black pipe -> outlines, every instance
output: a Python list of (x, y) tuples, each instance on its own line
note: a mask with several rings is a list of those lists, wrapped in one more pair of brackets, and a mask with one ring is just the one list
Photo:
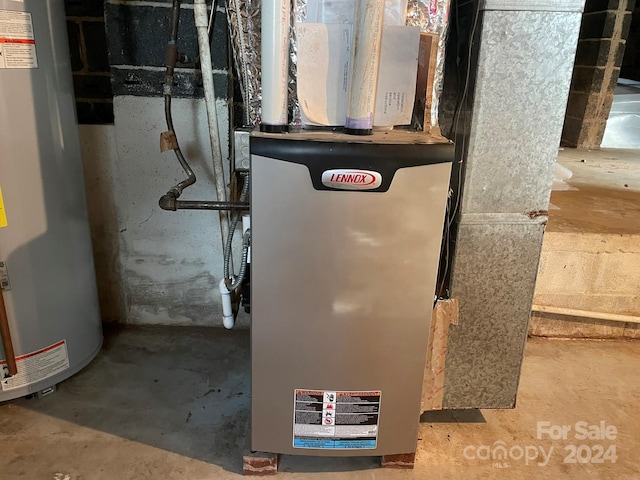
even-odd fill
[(169, 193), (160, 198), (159, 205), (162, 210), (174, 211), (183, 209), (192, 210), (212, 210), (216, 211), (225, 210), (249, 210), (249, 203), (243, 202), (204, 201), (179, 201), (176, 196), (169, 192)]

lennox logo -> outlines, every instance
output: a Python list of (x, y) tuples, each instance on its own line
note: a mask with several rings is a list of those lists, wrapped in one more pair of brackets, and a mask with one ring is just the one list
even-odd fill
[(333, 188), (349, 190), (369, 190), (378, 188), (382, 182), (382, 177), (380, 173), (374, 171), (347, 169), (334, 169), (325, 171), (322, 173), (322, 182), (325, 186)]

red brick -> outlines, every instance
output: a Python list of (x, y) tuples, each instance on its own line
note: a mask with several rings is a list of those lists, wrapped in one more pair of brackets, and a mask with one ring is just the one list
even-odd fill
[(246, 450), (243, 455), (243, 474), (249, 476), (264, 476), (277, 474), (278, 468), (278, 455), (273, 453), (259, 452), (255, 452)]
[(415, 452), (412, 453), (385, 455), (381, 457), (381, 466), (384, 468), (407, 469), (413, 469), (415, 465)]

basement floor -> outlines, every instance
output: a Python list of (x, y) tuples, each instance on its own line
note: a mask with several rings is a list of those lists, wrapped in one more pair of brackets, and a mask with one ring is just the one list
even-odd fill
[(569, 185), (568, 190), (554, 190), (551, 194), (547, 232), (558, 232), (612, 234), (640, 234), (640, 150), (626, 149), (611, 149), (585, 150), (565, 148), (558, 151), (558, 163), (571, 170), (573, 176), (565, 182)]
[[(238, 479), (250, 402), (249, 339), (247, 330), (228, 332), (216, 329), (179, 327), (135, 328), (110, 332), (100, 355), (78, 375), (58, 385), (58, 392), (41, 399), (21, 399), (0, 404), (0, 476), (1, 480), (26, 479), (31, 480)], [(415, 471), (381, 470), (376, 459), (364, 457), (343, 459), (282, 456), (278, 479), (461, 479), (502, 478), (515, 479), (596, 478), (637, 479), (640, 475), (640, 417), (637, 412), (640, 401), (640, 342), (531, 339), (527, 345), (517, 409), (513, 410), (436, 412), (423, 416)], [(576, 422), (608, 427), (609, 440), (576, 439)], [(546, 433), (537, 439), (537, 422), (548, 422), (547, 427), (570, 425), (566, 439), (551, 440)], [(491, 448), (504, 445), (509, 451), (505, 460), (484, 459)], [(579, 458), (588, 463), (567, 463)]]

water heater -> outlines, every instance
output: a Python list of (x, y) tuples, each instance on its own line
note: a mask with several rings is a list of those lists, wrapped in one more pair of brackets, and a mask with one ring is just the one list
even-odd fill
[(74, 104), (74, 97), (63, 0), (0, 0), (0, 279), (9, 332), (17, 369), (17, 375), (9, 376), (7, 352), (0, 345), (0, 402), (45, 389), (74, 374), (90, 362), (100, 350), (102, 335)]

